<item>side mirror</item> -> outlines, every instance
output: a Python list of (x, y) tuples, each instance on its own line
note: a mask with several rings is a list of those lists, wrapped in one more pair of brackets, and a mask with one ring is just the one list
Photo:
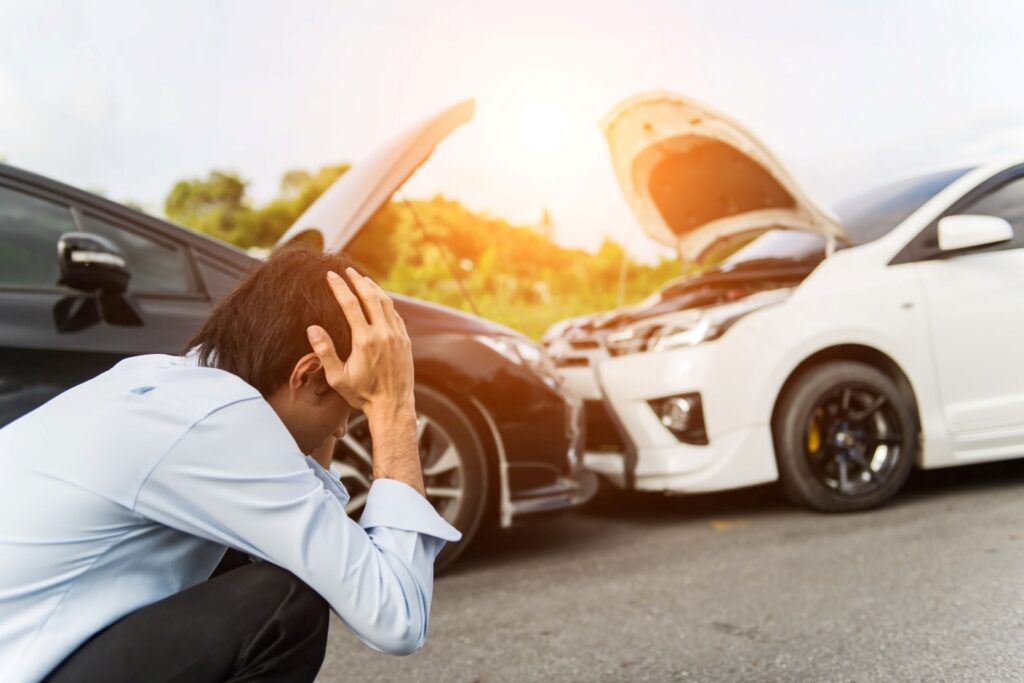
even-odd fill
[(57, 249), (61, 276), (58, 284), (89, 292), (98, 290), (110, 294), (121, 294), (126, 291), (130, 277), (125, 258), (120, 249), (111, 241), (101, 236), (83, 232), (70, 232), (62, 235), (58, 241)]
[(943, 251), (953, 251), (989, 245), (1012, 240), (1014, 236), (1013, 228), (1009, 222), (1001, 217), (982, 215), (954, 215), (941, 218), (938, 224), (938, 238), (939, 248)]

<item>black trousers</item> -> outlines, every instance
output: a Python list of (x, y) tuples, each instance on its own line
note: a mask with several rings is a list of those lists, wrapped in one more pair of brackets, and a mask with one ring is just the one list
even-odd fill
[(241, 563), (231, 550), (210, 580), (133, 612), (93, 636), (66, 659), (45, 679), (47, 683), (95, 681), (154, 683), (219, 683), (227, 681), (304, 683), (314, 680), (325, 655), (329, 618), (327, 603), (294, 575), (270, 563)]

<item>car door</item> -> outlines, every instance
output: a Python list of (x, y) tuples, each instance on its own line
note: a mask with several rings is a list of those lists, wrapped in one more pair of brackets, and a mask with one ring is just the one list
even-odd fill
[[(195, 277), (187, 248), (183, 244), (97, 210), (82, 208), (45, 189), (0, 183), (0, 427), (38, 406), (60, 392), (103, 371), (125, 356), (156, 352), (176, 353), (207, 316), (210, 305)], [(56, 245), (62, 234), (75, 231), (91, 232), (109, 238), (124, 251), (131, 279), (124, 298), (138, 315), (134, 325), (112, 322), (100, 315), (84, 318), (88, 322), (70, 331), (60, 324), (60, 312), (70, 304), (79, 307), (96, 306), (96, 295), (59, 285), (60, 272)]]
[(1024, 176), (1019, 171), (985, 185), (946, 214), (996, 215), (1009, 221), (1015, 233), (1011, 241), (943, 255), (937, 252), (937, 234), (935, 224), (923, 235), (922, 248), (931, 250), (930, 256), (916, 264), (924, 285), (936, 372), (949, 426), (959, 458), (983, 460), (1024, 455), (1024, 355), (1021, 351), (1024, 334)]

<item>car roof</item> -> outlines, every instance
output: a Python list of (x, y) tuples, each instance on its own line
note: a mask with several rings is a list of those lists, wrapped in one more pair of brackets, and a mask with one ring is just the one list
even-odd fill
[(251, 256), (234, 245), (125, 205), (46, 176), (0, 162), (0, 181), (16, 188), (30, 190), (34, 189), (58, 196), (79, 207), (108, 214), (134, 224), (141, 224), (150, 229), (186, 243), (202, 251), (246, 265), (241, 259), (252, 260)]

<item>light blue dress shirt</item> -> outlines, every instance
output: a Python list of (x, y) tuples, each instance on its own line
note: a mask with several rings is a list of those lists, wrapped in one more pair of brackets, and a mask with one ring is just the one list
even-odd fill
[(345, 624), (369, 647), (385, 652), (404, 655), (423, 646), (432, 594), (433, 562), (445, 543), (461, 537), (416, 490), (395, 480), (374, 480), (358, 525), (345, 514), (346, 491), (339, 481), (301, 451), (281, 421), (259, 392), (232, 373), (197, 366), (191, 357), (151, 355), (126, 359), (107, 372), (59, 396), (0, 430), (0, 681), (38, 681), (94, 633), (132, 611), (206, 580), (229, 546), (286, 568), (322, 595)]

